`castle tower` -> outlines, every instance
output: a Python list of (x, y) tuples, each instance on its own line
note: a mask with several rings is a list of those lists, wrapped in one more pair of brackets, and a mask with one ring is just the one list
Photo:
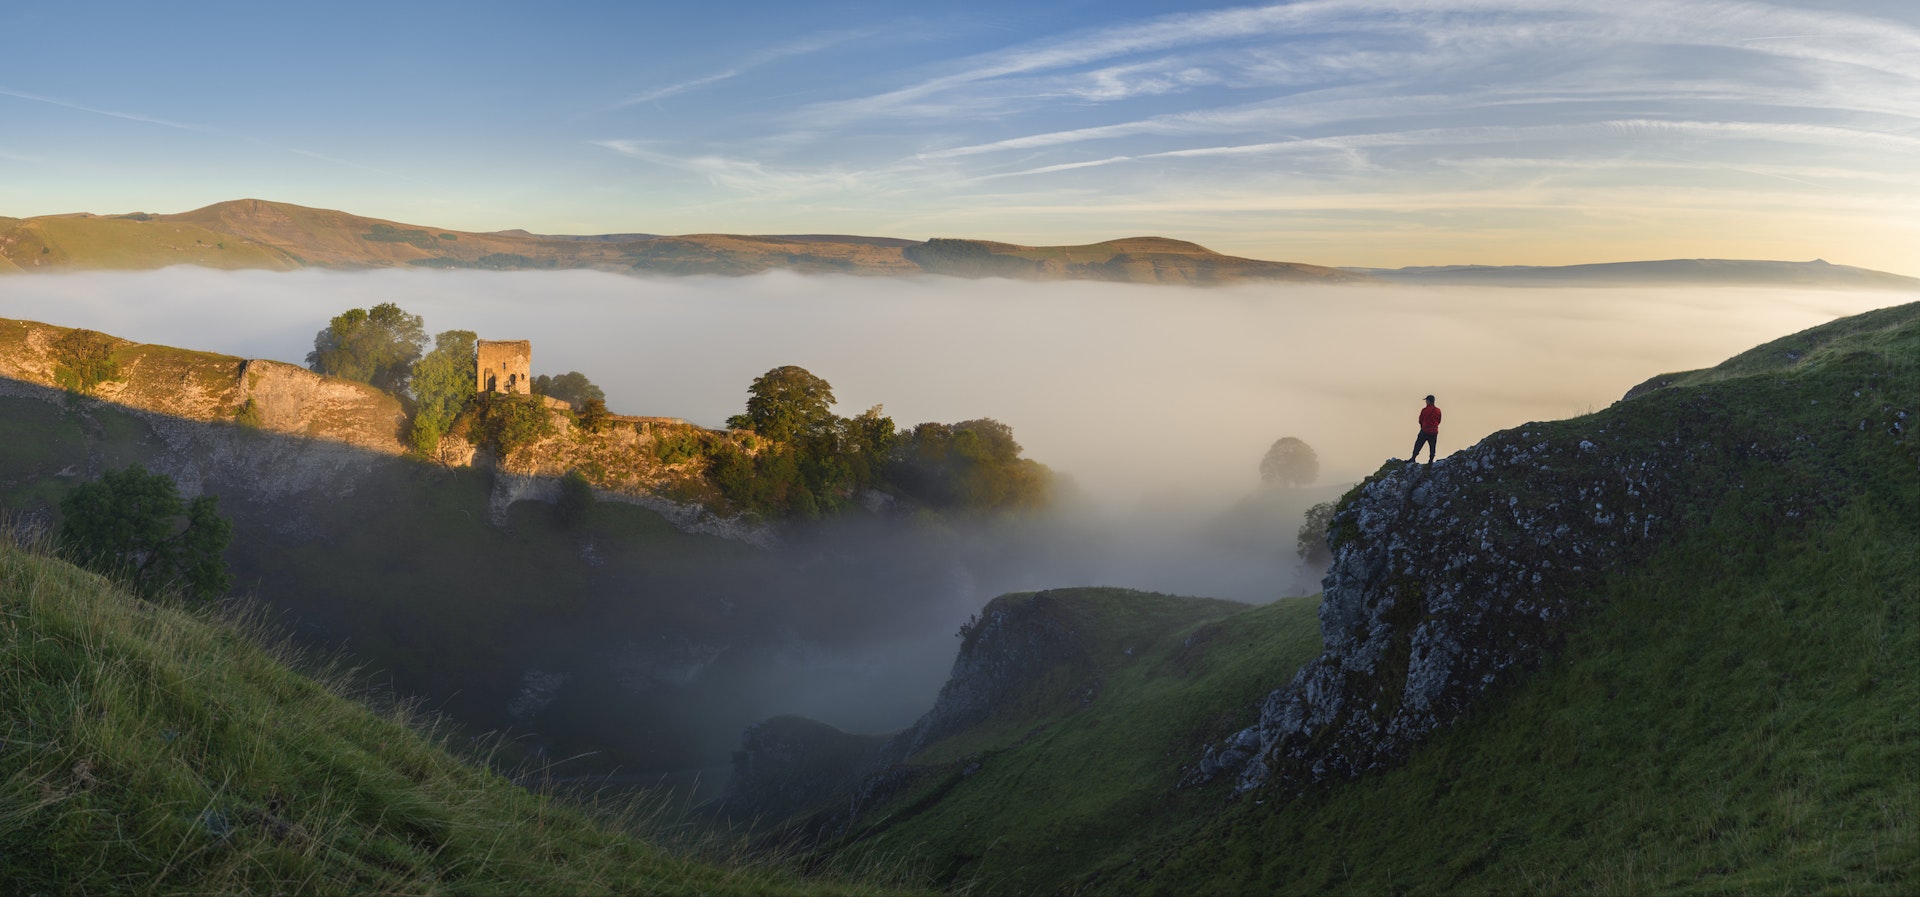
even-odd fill
[(530, 340), (507, 341), (478, 340), (476, 346), (476, 390), (480, 392), (494, 392), (526, 395), (531, 393), (530, 358)]

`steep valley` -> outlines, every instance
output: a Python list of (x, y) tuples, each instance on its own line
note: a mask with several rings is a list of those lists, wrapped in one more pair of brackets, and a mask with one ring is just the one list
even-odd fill
[[(786, 818), (828, 863), (904, 851), (938, 880), (998, 890), (1139, 893), (1658, 892), (1784, 890), (1902, 893), (1916, 872), (1920, 674), (1920, 451), (1911, 437), (1920, 389), (1920, 304), (1851, 317), (1761, 346), (1710, 370), (1654, 378), (1607, 411), (1504, 431), (1427, 469), (1392, 462), (1342, 500), (1329, 535), (1335, 557), (1313, 637), (1304, 605), (1279, 605), (1215, 617), (1196, 600), (1067, 590), (999, 598), (975, 626), (941, 698), (919, 725), (881, 745), (847, 743), (785, 723), (748, 732), (732, 811), (746, 816), (782, 790), (781, 767), (828, 769), (845, 785)], [(1153, 606), (1182, 609), (1147, 636), (1127, 630)], [(990, 714), (955, 713), (978, 694), (994, 695)], [(807, 743), (840, 754), (833, 764), (811, 767)], [(1217, 635), (1261, 633), (1245, 643)]]

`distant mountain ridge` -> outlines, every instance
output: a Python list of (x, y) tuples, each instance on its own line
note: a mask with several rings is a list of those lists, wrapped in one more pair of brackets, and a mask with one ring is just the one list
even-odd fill
[(257, 199), (241, 199), (176, 214), (99, 215), (84, 213), (17, 219), (0, 217), (0, 273), (69, 270), (139, 270), (186, 264), (225, 269), (368, 268), (411, 267), (500, 270), (585, 269), (644, 274), (739, 276), (772, 270), (878, 276), (940, 275), (1048, 280), (1086, 279), (1138, 283), (1218, 284), (1257, 281), (1357, 283), (1374, 281), (1370, 276), (1318, 266), (1226, 256), (1188, 242), (1147, 236), (1080, 246), (1033, 247), (973, 240), (929, 240), (838, 234), (758, 235), (718, 234), (664, 235), (637, 233), (594, 235), (543, 235), (517, 229), (484, 233), (452, 230)]
[(1341, 268), (1230, 256), (1191, 242), (1159, 236), (1140, 236), (1072, 246), (1030, 246), (965, 238), (926, 239), (836, 234), (537, 234), (521, 229), (481, 232), (459, 231), (257, 199), (240, 199), (177, 214), (69, 214), (19, 218), (0, 216), (0, 273), (80, 270), (144, 270), (183, 264), (223, 269), (374, 268), (411, 267), (496, 270), (584, 269), (647, 275), (749, 275), (768, 271), (869, 276), (938, 275), (969, 278), (1201, 285), (1283, 283), (1514, 286), (1767, 285), (1920, 290), (1920, 279), (1817, 260), (1810, 262), (1702, 259), (1624, 262), (1553, 267), (1460, 265), (1398, 268)]
[(1920, 278), (1844, 265), (1835, 265), (1820, 259), (1804, 262), (1764, 260), (1673, 259), (1665, 260), (1585, 264), (1565, 266), (1497, 266), (1475, 265), (1426, 266), (1398, 268), (1346, 268), (1391, 282), (1431, 285), (1515, 286), (1767, 285), (1920, 290)]

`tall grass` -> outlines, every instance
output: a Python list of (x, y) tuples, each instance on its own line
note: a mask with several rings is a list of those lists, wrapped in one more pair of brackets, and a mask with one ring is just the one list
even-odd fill
[[(450, 750), (446, 735), (404, 702), (389, 702), (380, 714), (348, 698), (352, 679), (336, 664), (306, 676), (288, 666), (297, 659), (250, 616), (138, 600), (111, 582), (17, 543), (9, 534), (0, 540), (0, 878), (20, 893), (246, 893), (261, 892), (474, 893), (873, 893), (878, 888), (850, 880), (803, 880), (780, 858), (753, 855), (727, 842), (695, 839), (666, 802), (604, 799), (583, 804), (532, 793)], [(682, 845), (671, 851), (642, 836), (662, 834)]]

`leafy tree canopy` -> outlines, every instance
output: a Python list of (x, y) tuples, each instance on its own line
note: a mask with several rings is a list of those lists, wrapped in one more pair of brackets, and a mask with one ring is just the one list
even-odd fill
[(118, 375), (118, 363), (111, 357), (116, 341), (111, 337), (88, 329), (75, 329), (63, 334), (53, 345), (53, 356), (58, 365), (55, 372), (56, 381), (66, 388), (81, 392), (87, 392), (100, 383), (115, 379)]
[(577, 370), (556, 376), (538, 375), (533, 378), (530, 390), (535, 394), (548, 396), (568, 402), (577, 409), (582, 408), (588, 401), (597, 400), (604, 404), (606, 396), (603, 390)]
[(125, 575), (139, 594), (149, 597), (175, 589), (193, 597), (212, 600), (227, 591), (232, 581), (221, 555), (231, 540), (231, 523), (217, 514), (217, 498), (205, 495), (183, 503), (173, 478), (135, 464), (121, 471), (108, 471), (99, 481), (78, 486), (61, 501), (62, 521), (58, 537), (62, 550), (77, 563), (108, 575)]
[(475, 376), (475, 353), (477, 336), (473, 331), (449, 330), (435, 336), (435, 348), (413, 366), (410, 380), (415, 399), (415, 411), (409, 434), (409, 441), (417, 451), (430, 455), (476, 393)]
[(406, 395), (413, 366), (420, 359), (427, 342), (421, 316), (408, 314), (394, 303), (383, 303), (368, 309), (351, 309), (331, 319), (328, 327), (315, 335), (315, 349), (306, 356), (309, 367), (316, 372), (364, 382), (397, 395)]
[(1260, 463), (1260, 471), (1263, 482), (1270, 486), (1309, 486), (1318, 478), (1319, 466), (1316, 453), (1308, 444), (1298, 438), (1289, 436), (1280, 438), (1270, 448)]
[(832, 428), (835, 418), (830, 409), (835, 402), (830, 384), (801, 367), (789, 365), (773, 369), (752, 381), (745, 413), (729, 418), (726, 425), (733, 429), (747, 429), (767, 438), (783, 442), (823, 433)]

